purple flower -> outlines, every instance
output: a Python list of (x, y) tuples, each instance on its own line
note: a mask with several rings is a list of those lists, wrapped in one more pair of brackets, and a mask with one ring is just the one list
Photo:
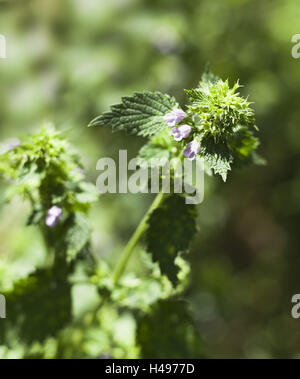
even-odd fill
[(62, 214), (62, 210), (60, 207), (54, 206), (50, 209), (49, 208), (48, 214), (46, 220), (46, 225), (51, 228), (55, 227), (60, 219), (61, 219)]
[(22, 145), (21, 141), (17, 138), (13, 138), (6, 140), (2, 145), (1, 143), (0, 150), (0, 154), (5, 154), (10, 151)]
[(188, 144), (186, 148), (183, 152), (185, 157), (186, 157), (190, 160), (194, 160), (195, 159), (197, 154), (199, 153), (200, 149), (200, 145), (198, 141), (194, 140)]
[(184, 120), (187, 116), (187, 115), (183, 110), (176, 108), (175, 108), (169, 113), (168, 113), (164, 116), (164, 120), (166, 121), (167, 126), (172, 127), (173, 127), (178, 123)]
[(191, 131), (191, 126), (187, 125), (181, 125), (177, 127), (174, 127), (172, 130), (172, 134), (175, 140), (176, 141), (180, 141), (184, 138), (187, 138), (189, 135)]

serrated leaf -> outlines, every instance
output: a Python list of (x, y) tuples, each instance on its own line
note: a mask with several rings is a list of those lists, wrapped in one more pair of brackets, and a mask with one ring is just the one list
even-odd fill
[(229, 170), (231, 170), (231, 165), (233, 161), (233, 158), (230, 152), (226, 141), (220, 141), (216, 143), (212, 136), (209, 135), (202, 138), (201, 143), (201, 154), (204, 158), (209, 168), (209, 169), (213, 170), (215, 174), (220, 174), (224, 182), (227, 180), (227, 175)]
[(170, 153), (169, 151), (165, 149), (161, 146), (152, 141), (149, 142), (149, 143), (143, 146), (139, 153), (139, 158), (144, 159), (148, 162), (150, 162), (152, 158), (157, 159), (169, 159)]
[(54, 246), (58, 256), (65, 259), (69, 263), (75, 260), (78, 256), (88, 246), (90, 238), (91, 231), (89, 223), (87, 217), (82, 212), (77, 212), (67, 217), (65, 221), (54, 228), (50, 229), (46, 229), (46, 237), (49, 245)]
[(197, 230), (196, 223), (196, 210), (194, 205), (187, 205), (184, 198), (176, 195), (174, 195), (165, 200), (161, 207), (153, 212), (149, 220), (149, 227), (146, 234), (147, 251), (152, 254), (153, 260), (159, 264), (162, 274), (166, 275), (175, 286), (178, 280), (179, 267), (175, 264), (175, 260), (179, 253), (187, 251)]
[(163, 282), (162, 278), (146, 277), (142, 279), (134, 277), (133, 275), (128, 275), (121, 280), (123, 281), (117, 285), (113, 290), (111, 294), (111, 299), (120, 307), (124, 307), (125, 309), (140, 310), (147, 312), (152, 305), (157, 301), (164, 296), (168, 296), (169, 292), (165, 289), (162, 283)]
[(191, 313), (189, 312), (187, 302), (174, 298), (165, 300), (161, 300), (153, 306), (149, 313), (138, 319), (137, 334), (137, 343), (140, 345), (142, 358), (145, 359), (187, 359), (203, 357), (202, 342)]
[(228, 80), (225, 81), (219, 80), (215, 82), (202, 81), (198, 88), (185, 91), (187, 94), (191, 103), (189, 110), (198, 116), (200, 120), (201, 131), (214, 137), (215, 140), (227, 138), (228, 135), (234, 134), (234, 129), (240, 125), (244, 125), (254, 129), (255, 119), (253, 110), (250, 105), (252, 104), (248, 100), (243, 98), (237, 90), (240, 88), (239, 81), (232, 87), (230, 87)]
[(158, 167), (163, 166), (166, 162), (171, 157), (172, 153), (176, 152), (176, 146), (172, 137), (169, 128), (167, 130), (157, 135), (152, 137), (149, 142), (142, 147), (139, 153), (138, 158), (144, 160), (148, 168), (152, 159), (152, 163), (151, 167)]
[(44, 213), (41, 207), (34, 209), (29, 217), (27, 222), (27, 226), (36, 225), (37, 225), (42, 221), (44, 217)]
[(7, 304), (7, 319), (0, 323), (0, 345), (9, 341), (9, 332), (14, 331), (19, 339), (28, 344), (30, 344), (36, 341), (42, 342), (48, 337), (52, 337), (69, 323), (71, 319), (71, 285), (68, 283), (67, 276), (69, 272), (65, 267), (61, 267), (56, 270), (50, 269), (39, 269), (25, 279), (21, 279), (15, 283), (13, 289), (5, 294)]
[(251, 130), (244, 126), (238, 126), (235, 130), (234, 134), (228, 138), (228, 145), (232, 155), (234, 158), (234, 165), (237, 167), (241, 167), (248, 164), (253, 163), (253, 164), (262, 165), (266, 163), (266, 161), (256, 153), (256, 149), (257, 149), (259, 145), (259, 141), (258, 139)]
[(90, 123), (90, 126), (110, 126), (115, 131), (125, 130), (129, 134), (136, 134), (142, 136), (149, 136), (157, 134), (167, 127), (163, 117), (164, 115), (172, 110), (177, 105), (176, 100), (168, 95), (157, 92), (152, 92), (146, 91), (142, 93), (135, 93), (133, 97), (126, 97), (122, 98), (122, 103), (111, 107), (111, 111), (99, 116)]
[(66, 228), (67, 232), (66, 232), (64, 244), (66, 245), (66, 257), (68, 262), (73, 261), (77, 256), (86, 246), (89, 242), (91, 232), (90, 227), (88, 220), (85, 215), (80, 213), (77, 213), (71, 217), (67, 222)]
[(95, 185), (85, 182), (81, 182), (78, 186), (78, 190), (82, 191), (76, 194), (76, 201), (81, 204), (86, 204), (88, 205), (94, 202), (96, 202), (99, 198), (99, 194)]

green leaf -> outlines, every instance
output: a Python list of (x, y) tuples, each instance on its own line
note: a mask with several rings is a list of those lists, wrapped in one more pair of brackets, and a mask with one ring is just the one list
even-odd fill
[(78, 193), (76, 193), (76, 201), (81, 204), (84, 204), (88, 206), (92, 203), (98, 201), (99, 198), (99, 194), (95, 185), (85, 182), (80, 182), (78, 186)]
[(206, 135), (208, 136), (203, 137), (201, 141), (201, 155), (204, 157), (205, 161), (208, 165), (209, 169), (213, 170), (215, 174), (220, 174), (224, 182), (227, 180), (227, 174), (230, 169), (231, 171), (231, 165), (233, 161), (233, 158), (230, 152), (226, 141), (216, 143), (214, 139), (211, 135)]
[(252, 104), (247, 101), (249, 100), (242, 98), (237, 90), (241, 87), (238, 82), (231, 88), (228, 81), (219, 80), (215, 82), (207, 81), (200, 82), (200, 86), (195, 89), (185, 91), (188, 96), (191, 103), (189, 110), (193, 113), (198, 116), (200, 120), (199, 127), (201, 131), (211, 135), (217, 140), (221, 140), (234, 133), (234, 128), (240, 125), (244, 125), (254, 129), (255, 118), (253, 109), (249, 106)]
[[(142, 147), (139, 153), (138, 157), (144, 160), (147, 165), (149, 166), (152, 160), (152, 167), (159, 167), (165, 164), (165, 161), (170, 159), (172, 156), (178, 152), (178, 144), (174, 140), (171, 134), (171, 129), (169, 128), (161, 133), (152, 137), (149, 142)], [(158, 161), (161, 160), (161, 162)]]
[(28, 219), (27, 224), (27, 226), (37, 225), (43, 220), (44, 222), (45, 215), (44, 217), (44, 213), (41, 207), (35, 207), (32, 212)]
[(118, 307), (123, 307), (124, 309), (141, 310), (147, 312), (152, 305), (164, 296), (169, 296), (172, 289), (168, 291), (165, 287), (163, 283), (163, 277), (155, 278), (152, 276), (146, 277), (142, 279), (134, 277), (133, 275), (129, 275), (124, 277), (120, 283), (112, 289), (111, 298), (115, 304), (118, 304)]
[(126, 97), (122, 98), (122, 103), (111, 107), (111, 111), (99, 116), (90, 123), (90, 126), (108, 126), (112, 127), (113, 131), (125, 130), (129, 134), (136, 134), (142, 136), (150, 136), (160, 132), (167, 127), (163, 117), (163, 116), (177, 106), (176, 100), (168, 95), (157, 92), (152, 92), (146, 91), (142, 93), (135, 93), (133, 97)]
[(161, 146), (152, 141), (150, 141), (150, 142), (143, 146), (139, 153), (139, 158), (143, 160), (148, 164), (146, 165), (150, 165), (151, 159), (154, 163), (153, 159), (157, 160), (157, 165), (160, 166), (160, 162), (163, 162), (164, 160), (168, 160), (170, 156), (170, 154), (169, 150), (165, 149)]
[(178, 281), (179, 266), (175, 264), (175, 260), (179, 253), (187, 251), (197, 230), (196, 223), (196, 209), (194, 205), (187, 205), (184, 198), (176, 195), (174, 195), (165, 200), (161, 207), (154, 211), (151, 216), (149, 222), (149, 227), (146, 234), (147, 251), (152, 254), (154, 262), (158, 262), (162, 273), (167, 276), (175, 286)]
[(89, 222), (87, 218), (84, 214), (80, 213), (76, 213), (76, 214), (70, 217), (67, 221), (65, 226), (66, 230), (65, 240), (64, 242), (66, 246), (66, 257), (68, 262), (74, 261), (78, 255), (86, 247), (89, 242), (91, 232)]
[(15, 283), (13, 289), (5, 294), (7, 304), (7, 319), (0, 322), (0, 345), (10, 341), (10, 332), (14, 331), (19, 339), (29, 344), (35, 341), (43, 342), (48, 337), (54, 336), (71, 321), (71, 286), (67, 281), (68, 270), (64, 267), (59, 267), (55, 270), (49, 269), (41, 269), (32, 274), (25, 279), (21, 279)]
[(228, 138), (228, 145), (232, 155), (234, 158), (234, 163), (236, 167), (242, 166), (249, 163), (260, 163), (256, 161), (257, 154), (254, 154), (259, 145), (259, 141), (257, 137), (254, 136), (253, 132), (244, 126), (238, 126), (235, 130), (233, 135)]
[(194, 321), (192, 316), (188, 309), (188, 303), (179, 299), (173, 298), (166, 300), (161, 300), (153, 306), (149, 314), (146, 314), (138, 320), (137, 333), (137, 343), (140, 345), (142, 358), (145, 359), (187, 359), (203, 357), (202, 342)]

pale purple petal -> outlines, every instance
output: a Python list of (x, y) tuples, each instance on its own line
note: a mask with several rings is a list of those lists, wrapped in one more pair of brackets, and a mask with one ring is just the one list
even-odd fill
[(178, 123), (184, 120), (187, 116), (187, 115), (183, 110), (176, 108), (174, 108), (171, 112), (166, 114), (164, 117), (164, 119), (169, 127), (173, 127)]
[(172, 134), (174, 138), (175, 141), (181, 141), (183, 138), (179, 130), (179, 128), (173, 128), (172, 130)]
[(53, 206), (48, 212), (48, 214), (52, 216), (59, 217), (62, 215), (62, 210), (61, 208), (57, 206)]
[(178, 126), (179, 131), (182, 137), (183, 138), (187, 138), (189, 135), (191, 131), (191, 126), (189, 125), (182, 125)]
[(46, 225), (51, 228), (56, 226), (59, 220), (61, 219), (62, 215), (62, 210), (61, 208), (57, 206), (53, 206), (52, 208), (48, 210), (48, 212), (46, 220)]
[(176, 141), (180, 141), (184, 138), (187, 138), (189, 135), (191, 131), (191, 126), (187, 125), (179, 125), (179, 126), (172, 129), (172, 134), (175, 140)]
[(53, 216), (47, 216), (46, 221), (46, 225), (51, 228), (55, 227), (57, 224), (59, 220), (57, 217)]
[(186, 157), (190, 160), (194, 160), (195, 159), (197, 154), (199, 153), (200, 149), (200, 145), (198, 141), (194, 140), (188, 144), (186, 148), (183, 152), (185, 157)]
[(178, 123), (184, 120), (187, 116), (187, 115), (183, 110), (176, 108), (174, 108), (172, 112), (176, 115), (176, 122)]
[(174, 127), (176, 124), (176, 117), (172, 112), (170, 113), (169, 113), (164, 116), (164, 120), (166, 121), (167, 126), (172, 127)]

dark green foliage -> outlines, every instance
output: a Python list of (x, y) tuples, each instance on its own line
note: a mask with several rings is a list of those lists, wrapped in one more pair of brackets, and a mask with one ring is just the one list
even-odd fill
[(231, 170), (231, 165), (233, 161), (233, 158), (231, 154), (226, 140), (220, 141), (216, 144), (213, 137), (211, 135), (203, 136), (201, 147), (201, 153), (205, 159), (205, 161), (209, 168), (213, 170), (215, 174), (221, 175), (222, 179), (226, 182), (228, 170)]
[[(56, 253), (63, 254), (69, 262), (74, 259), (88, 243), (90, 238), (90, 230), (86, 215), (92, 202), (96, 201), (98, 197), (95, 186), (85, 181), (78, 155), (74, 153), (73, 149), (58, 131), (51, 125), (47, 125), (38, 133), (24, 140), (22, 145), (8, 152), (0, 157), (1, 164), (0, 173), (6, 177), (14, 179), (16, 185), (12, 187), (8, 193), (9, 198), (16, 194), (22, 195), (29, 200), (33, 209), (27, 224), (40, 226), (49, 246), (55, 249)], [(54, 205), (59, 206), (63, 212), (63, 217), (54, 228), (46, 228), (45, 223), (48, 211)]]
[[(200, 232), (190, 255), (193, 279), (189, 289), (189, 301), (197, 314), (197, 322), (205, 337), (205, 350), (210, 358), (296, 358), (300, 357), (299, 336), (299, 322), (290, 316), (292, 294), (300, 293), (299, 277), (300, 173), (299, 167), (300, 135), (299, 99), (300, 95), (300, 61), (291, 57), (291, 49), (296, 46), (291, 40), (293, 34), (299, 33), (299, 0), (272, 1), (264, 0), (188, 0), (184, 1), (156, 0), (98, 1), (25, 0), (0, 2), (0, 32), (7, 37), (8, 60), (0, 60), (1, 80), (1, 99), (0, 140), (25, 134), (45, 119), (53, 119), (64, 128), (69, 128), (69, 136), (83, 153), (90, 177), (95, 175), (95, 163), (102, 155), (109, 156), (120, 148), (137, 151), (143, 141), (139, 138), (129, 138), (123, 133), (110, 135), (109, 130), (98, 129), (84, 130), (88, 121), (122, 96), (144, 88), (174, 94), (182, 105), (187, 100), (181, 89), (196, 87), (204, 65), (209, 60), (213, 69), (224, 79), (229, 78), (232, 83), (239, 78), (245, 86), (240, 92), (253, 101), (262, 141), (261, 151), (269, 159), (268, 167), (250, 167), (236, 171), (237, 159), (232, 163), (226, 186), (217, 178), (205, 178), (205, 199), (199, 210)], [(94, 230), (94, 251), (111, 264), (118, 261), (122, 242), (126, 241), (148, 205), (149, 196), (104, 196), (94, 207), (91, 219)], [(42, 241), (38, 243), (37, 228), (22, 228), (26, 206), (19, 201), (1, 208), (0, 286), (9, 284), (11, 275), (21, 276), (27, 266), (41, 264)], [(79, 358), (99, 357), (106, 352), (115, 358), (131, 358), (139, 356), (133, 350), (120, 348), (120, 341), (104, 333), (103, 325), (95, 329), (79, 323), (73, 333), (67, 334), (58, 357)], [(142, 275), (139, 248), (131, 259), (128, 272), (135, 271), (140, 281), (144, 282), (148, 275)], [(114, 323), (120, 324), (120, 316), (108, 314), (107, 323), (115, 334), (122, 335)], [(54, 357), (52, 341), (39, 356)], [(23, 355), (19, 345), (7, 352), (11, 358)], [(77, 303), (85, 302), (86, 296), (76, 296)], [(127, 325), (121, 328), (129, 342)], [(130, 287), (133, 299), (138, 284)], [(0, 348), (0, 358), (7, 354)], [(258, 160), (255, 152), (249, 159)], [(6, 187), (1, 183), (1, 196)], [(88, 341), (79, 338), (83, 334)]]
[(170, 127), (163, 132), (159, 134), (152, 137), (141, 149), (139, 153), (139, 158), (143, 159), (148, 166), (151, 164), (151, 167), (159, 166), (163, 166), (167, 160), (168, 160), (179, 154), (176, 144), (171, 136), (171, 132)]
[(87, 218), (83, 213), (79, 213), (69, 215), (60, 225), (53, 229), (45, 228), (45, 235), (48, 242), (50, 246), (54, 246), (57, 254), (61, 257), (65, 257), (68, 262), (74, 261), (80, 253), (84, 251), (88, 246), (90, 239), (91, 231), (89, 223)]
[[(14, 185), (8, 190), (8, 199), (17, 194), (23, 196), (30, 203), (32, 210), (27, 222), (28, 226), (38, 227), (46, 244), (48, 257), (48, 264), (47, 268), (37, 270), (26, 278), (20, 279), (12, 284), (12, 289), (8, 292), (4, 293), (7, 300), (7, 311), (8, 317), (1, 326), (0, 333), (0, 345), (12, 339), (31, 348), (34, 342), (44, 343), (50, 337), (56, 337), (59, 331), (63, 329), (72, 322), (72, 309), (71, 292), (72, 286), (69, 281), (69, 276), (73, 271), (76, 263), (82, 255), (88, 258), (91, 231), (87, 215), (90, 206), (98, 197), (94, 186), (84, 181), (84, 177), (79, 159), (62, 135), (51, 126), (46, 126), (42, 131), (23, 141), (22, 145), (10, 150), (0, 157), (1, 164), (0, 168), (3, 176), (13, 180)], [(49, 209), (55, 205), (62, 210), (62, 216), (54, 227), (46, 226), (46, 219)]]
[[(0, 169), (4, 177), (15, 180), (16, 185), (9, 194), (9, 198), (16, 194), (22, 195), (30, 202), (32, 209), (27, 224), (39, 227), (48, 248), (48, 253), (54, 262), (52, 267), (37, 271), (28, 277), (14, 283), (12, 290), (6, 294), (9, 312), (13, 314), (0, 333), (3, 345), (8, 338), (8, 331), (11, 326), (15, 336), (33, 349), (26, 356), (39, 356), (40, 352), (34, 353), (34, 342), (46, 343), (48, 337), (58, 337), (59, 332), (72, 324), (71, 286), (69, 282), (69, 275), (81, 258), (89, 257), (91, 230), (87, 216), (91, 203), (98, 199), (95, 186), (85, 182), (79, 158), (66, 141), (52, 126), (47, 125), (40, 132), (1, 156)], [(168, 117), (177, 119), (176, 126), (183, 122), (189, 125), (189, 134), (179, 141), (174, 140), (172, 127), (168, 126), (164, 116), (178, 106), (175, 98), (156, 92), (135, 93), (133, 97), (125, 97), (119, 105), (112, 106), (111, 110), (91, 122), (91, 126), (104, 125), (112, 127), (113, 131), (125, 130), (129, 134), (150, 137), (139, 153), (140, 165), (156, 162), (155, 167), (159, 168), (172, 158), (182, 161), (187, 142), (200, 143), (199, 156), (203, 157), (210, 170), (222, 176), (224, 182), (232, 164), (239, 165), (250, 162), (259, 143), (254, 134), (254, 114), (247, 101), (236, 93), (239, 86), (229, 87), (228, 81), (224, 82), (207, 71), (203, 76), (198, 88), (187, 92), (191, 102), (187, 112), (179, 116), (177, 109)], [(144, 358), (185, 358), (198, 357), (201, 353), (195, 325), (184, 302), (169, 296), (182, 293), (186, 285), (189, 267), (182, 257), (189, 249), (197, 230), (196, 222), (197, 214), (195, 205), (186, 205), (184, 194), (180, 196), (171, 193), (151, 214), (147, 224), (142, 224), (146, 233), (146, 248), (156, 266), (152, 264), (152, 278), (142, 283), (137, 279), (119, 284), (120, 276), (113, 280), (108, 275), (96, 274), (94, 265), (88, 273), (94, 277), (91, 281), (101, 299), (99, 310), (107, 303), (118, 304), (118, 311), (124, 310), (132, 315), (138, 312), (147, 312), (137, 323), (137, 340)], [(61, 215), (53, 224), (45, 223), (53, 209)], [(90, 322), (95, 325), (100, 316), (95, 310)], [(42, 308), (34, 315), (36, 304)], [(109, 327), (106, 335), (114, 335)], [(100, 353), (106, 353), (100, 349), (95, 349)], [(172, 167), (172, 177), (176, 168)], [(156, 353), (156, 346), (160, 347)]]
[(121, 104), (112, 106), (111, 111), (103, 114), (91, 122), (90, 126), (110, 126), (115, 131), (125, 130), (129, 134), (136, 134), (142, 136), (149, 136), (157, 134), (165, 129), (166, 125), (162, 117), (176, 106), (176, 100), (168, 95), (163, 94), (159, 92), (152, 92), (146, 91), (142, 93), (135, 93), (133, 97), (124, 97)]
[(237, 91), (240, 86), (237, 82), (231, 89), (228, 80), (226, 81), (219, 80), (212, 82), (205, 81), (200, 83), (198, 88), (191, 90), (185, 90), (191, 103), (189, 107), (192, 112), (196, 114), (200, 119), (200, 126), (204, 133), (213, 136), (216, 142), (221, 138), (233, 133), (233, 128), (239, 125), (253, 126), (255, 121), (254, 112), (250, 107), (250, 103), (246, 99), (242, 98)]
[(17, 332), (17, 336), (27, 344), (30, 344), (36, 341), (42, 342), (48, 337), (53, 337), (71, 321), (71, 286), (68, 281), (68, 275), (70, 272), (70, 268), (61, 266), (54, 269), (40, 269), (27, 277), (16, 282), (12, 290), (4, 294), (7, 301), (7, 318), (0, 326), (0, 345), (5, 344), (10, 332), (15, 329)]
[[(153, 136), (150, 140), (140, 151), (139, 157), (144, 159), (148, 164), (153, 158), (157, 159), (179, 157), (188, 142), (195, 140), (201, 144), (200, 154), (204, 159), (209, 169), (215, 174), (221, 175), (222, 179), (226, 181), (228, 172), (234, 163), (236, 167), (250, 160), (258, 146), (258, 140), (252, 133), (256, 130), (254, 112), (247, 99), (243, 98), (237, 90), (241, 87), (238, 82), (231, 88), (228, 80), (224, 81), (220, 79), (208, 70), (205, 71), (197, 88), (185, 91), (189, 98), (190, 103), (186, 117), (184, 121), (191, 127), (191, 131), (187, 139), (176, 143), (171, 133), (171, 128), (167, 126), (163, 116), (170, 112), (176, 105), (175, 99), (157, 92), (152, 92), (137, 93), (132, 97), (123, 98), (121, 104), (112, 106), (111, 111), (101, 115), (91, 122), (90, 126), (110, 126), (114, 131), (125, 130), (129, 133), (144, 136)], [(251, 163), (259, 163), (256, 159)]]
[(201, 142), (201, 154), (203, 155), (208, 166), (216, 174), (221, 175), (222, 179), (226, 181), (228, 173), (232, 166), (239, 167), (252, 163), (257, 164), (263, 164), (264, 160), (258, 156), (255, 151), (259, 145), (259, 140), (249, 128), (245, 126), (238, 126), (233, 129), (233, 133), (215, 143), (214, 137), (209, 134), (203, 135)]
[(179, 268), (175, 263), (175, 260), (179, 253), (187, 252), (197, 230), (196, 223), (196, 219), (197, 213), (194, 205), (185, 205), (185, 198), (175, 195), (166, 199), (159, 209), (154, 211), (149, 220), (149, 227), (146, 234), (147, 251), (152, 254), (153, 262), (158, 262), (162, 273), (167, 276), (174, 285), (177, 285)]
[(237, 166), (251, 160), (253, 153), (259, 145), (258, 140), (253, 133), (256, 128), (255, 124), (254, 111), (250, 108), (250, 104), (246, 99), (242, 98), (237, 91), (240, 86), (237, 82), (231, 89), (228, 81), (222, 81), (209, 72), (204, 74), (198, 88), (191, 90), (185, 90), (191, 102), (189, 109), (199, 117), (197, 125), (201, 149), (200, 153), (204, 158), (209, 168), (216, 174), (221, 175), (222, 179), (226, 181), (228, 172), (231, 168), (233, 163)]
[(255, 151), (258, 147), (260, 143), (258, 138), (254, 135), (253, 131), (249, 130), (246, 126), (239, 126), (235, 129), (235, 133), (229, 137), (228, 142), (229, 147), (232, 155), (237, 166), (241, 166), (248, 163), (253, 163), (260, 164), (256, 160), (256, 153)]
[(194, 321), (188, 309), (188, 303), (182, 300), (175, 298), (171, 298), (166, 300), (161, 300), (154, 305), (148, 314), (143, 315), (138, 321), (137, 336), (137, 342), (141, 349), (142, 358), (147, 359), (184, 359), (199, 358), (203, 356), (202, 343)]

